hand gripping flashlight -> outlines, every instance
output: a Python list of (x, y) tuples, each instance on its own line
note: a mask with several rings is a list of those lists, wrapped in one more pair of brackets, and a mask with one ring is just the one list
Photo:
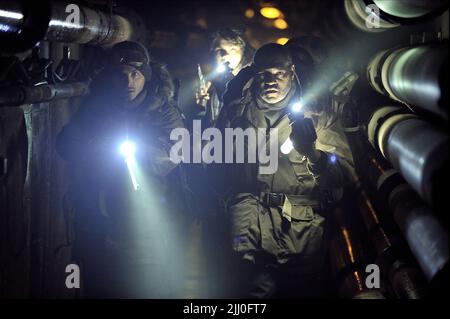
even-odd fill
[[(300, 92), (299, 96), (301, 97), (292, 104), (290, 106), (290, 110), (288, 114), (291, 123), (289, 124), (291, 125), (297, 120), (302, 120), (304, 117), (304, 111), (303, 113), (304, 105), (302, 87), (302, 86), (297, 75), (294, 70), (294, 74), (298, 84), (298, 88)], [(286, 155), (288, 154), (293, 150), (294, 146), (290, 138), (288, 137), (286, 141), (281, 145), (280, 149), (281, 153)]]

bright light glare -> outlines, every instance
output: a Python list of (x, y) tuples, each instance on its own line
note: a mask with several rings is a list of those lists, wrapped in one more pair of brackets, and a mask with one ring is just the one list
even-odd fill
[(219, 64), (216, 70), (218, 73), (222, 73), (225, 72), (226, 68), (224, 64)]
[(120, 147), (120, 151), (123, 156), (127, 158), (133, 157), (135, 153), (136, 148), (135, 144), (129, 141), (125, 141), (127, 142), (122, 143)]
[(10, 11), (0, 10), (0, 17), (8, 18), (18, 20), (22, 20), (24, 16), (22, 15), (24, 14)]
[(334, 154), (333, 153), (330, 157), (330, 162), (333, 164), (335, 164), (337, 160), (337, 156)]
[(301, 101), (297, 101), (299, 102), (294, 103), (291, 108), (292, 112), (297, 113), (301, 111), (303, 107), (303, 105)]
[(290, 153), (293, 149), (294, 147), (292, 142), (289, 137), (281, 146), (280, 149), (281, 153), (282, 153), (286, 155)]

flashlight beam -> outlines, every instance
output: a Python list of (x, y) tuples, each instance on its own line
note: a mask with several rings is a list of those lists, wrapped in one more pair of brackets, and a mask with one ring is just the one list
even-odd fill
[(127, 157), (125, 161), (127, 165), (127, 166), (130, 176), (133, 185), (133, 189), (136, 191), (138, 190), (139, 186), (139, 185), (137, 182), (137, 180), (134, 172), (133, 165), (134, 162), (132, 157)]

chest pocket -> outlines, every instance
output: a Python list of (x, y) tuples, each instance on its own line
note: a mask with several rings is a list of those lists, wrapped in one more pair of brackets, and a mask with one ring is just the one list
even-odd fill
[(307, 159), (294, 150), (289, 153), (288, 158), (289, 161), (296, 176), (298, 180), (310, 179), (311, 175), (308, 169), (307, 168)]

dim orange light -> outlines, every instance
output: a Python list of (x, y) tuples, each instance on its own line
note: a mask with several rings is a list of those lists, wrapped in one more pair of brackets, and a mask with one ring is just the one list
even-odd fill
[(270, 19), (276, 19), (280, 17), (282, 13), (281, 12), (280, 10), (274, 7), (264, 7), (260, 9), (260, 12), (263, 17)]
[(288, 28), (288, 23), (283, 19), (279, 18), (274, 21), (274, 26), (278, 29), (279, 29), (283, 30)]
[(245, 17), (248, 18), (252, 18), (256, 15), (255, 14), (254, 10), (249, 8), (250, 9), (246, 9), (245, 12)]

